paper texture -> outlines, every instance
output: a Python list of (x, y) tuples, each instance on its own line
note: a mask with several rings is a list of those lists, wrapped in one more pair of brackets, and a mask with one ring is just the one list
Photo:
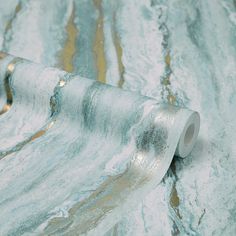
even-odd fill
[[(194, 111), (198, 111), (201, 116), (201, 126), (198, 139), (191, 153), (185, 159), (174, 158), (168, 171), (161, 183), (152, 187), (146, 197), (136, 205), (130, 213), (123, 215), (121, 219), (105, 236), (113, 236), (200, 235), (209, 236), (234, 235), (236, 231), (236, 170), (236, 148), (235, 144), (236, 134), (236, 44), (235, 39), (236, 25), (235, 0), (200, 0), (196, 1), (168, 0), (131, 0), (95, 0), (91, 1), (79, 0), (32, 0), (0, 0), (0, 50), (15, 56), (26, 58), (31, 61), (61, 69), (94, 80), (109, 84), (156, 99), (159, 104), (166, 103), (180, 107), (186, 107)], [(28, 132), (24, 137), (21, 132), (15, 134), (16, 139), (3, 140), (8, 146), (0, 146), (1, 151), (11, 150), (11, 146), (34, 135), (38, 137), (51, 127), (51, 122), (44, 127), (46, 121), (53, 111), (47, 104), (54, 91), (57, 80), (48, 85), (48, 97), (46, 103), (38, 97), (34, 106), (40, 112), (31, 119), (37, 118), (38, 122), (32, 121), (30, 125), (22, 124)], [(41, 94), (46, 80), (56, 78), (48, 72), (39, 77), (41, 68), (36, 71), (28, 70), (29, 76), (24, 74), (26, 83), (30, 83), (33, 77), (39, 78), (43, 81), (42, 87), (38, 86)], [(11, 105), (11, 97), (8, 93), (8, 101), (6, 105), (5, 90), (0, 85), (0, 107), (7, 111)], [(38, 91), (31, 86), (32, 92), (25, 90), (29, 95), (27, 106), (31, 106), (32, 94)], [(14, 119), (13, 131), (18, 120), (17, 115)], [(18, 116), (22, 116), (24, 112), (18, 111)], [(5, 73), (5, 67), (0, 72)], [(35, 129), (29, 129), (35, 124)], [(4, 121), (5, 127), (9, 125)], [(16, 234), (21, 235), (20, 230)], [(13, 103), (17, 104), (16, 98)]]
[(179, 107), (158, 103), (157, 100), (74, 75), (52, 68), (45, 67), (26, 60), (2, 54), (2, 58), (0, 62), (1, 75), (1, 84), (9, 84), (9, 91), (5, 91), (6, 97), (2, 96), (2, 100), (7, 99), (7, 92), (12, 95), (12, 103), (9, 109), (0, 116), (1, 142), (0, 159), (1, 177), (0, 188), (1, 201), (0, 208), (0, 231), (2, 235), (13, 235), (20, 231), (22, 234), (32, 232), (51, 235), (65, 234), (74, 235), (88, 233), (100, 235), (110, 229), (126, 213), (131, 211), (150, 190), (155, 185), (159, 183), (167, 171), (175, 152), (182, 157), (188, 156), (196, 140), (199, 129), (199, 117), (198, 113)]

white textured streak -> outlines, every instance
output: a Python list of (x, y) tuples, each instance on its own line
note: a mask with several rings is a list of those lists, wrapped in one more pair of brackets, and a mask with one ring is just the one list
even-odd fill
[(119, 16), (117, 24), (120, 35), (122, 48), (123, 48), (123, 57), (122, 57), (125, 68), (124, 81), (125, 79), (124, 88), (140, 91), (143, 94), (160, 99), (161, 89), (160, 78), (164, 73), (165, 63), (161, 44), (163, 40), (163, 36), (161, 32), (158, 28), (158, 17), (147, 1), (120, 1), (117, 15)]
[[(170, 215), (178, 226), (181, 235), (233, 235), (236, 231), (235, 226), (236, 218), (235, 211), (236, 207), (235, 202), (236, 190), (235, 181), (235, 159), (236, 151), (234, 147), (236, 121), (235, 106), (235, 75), (236, 71), (235, 34), (235, 25), (231, 24), (233, 10), (228, 8), (228, 16), (220, 1), (206, 1), (196, 2), (192, 1), (184, 4), (180, 1), (171, 1), (167, 5), (168, 13), (167, 26), (171, 33), (170, 39), (171, 47), (171, 68), (173, 72), (171, 78), (172, 88), (178, 92), (178, 99), (182, 99), (187, 105), (201, 113), (202, 123), (200, 134), (200, 140), (191, 155), (190, 159), (176, 163), (177, 167), (176, 172), (178, 176), (176, 187), (180, 201), (179, 210), (182, 219), (179, 219), (172, 208), (161, 210), (159, 187), (153, 190), (151, 194), (157, 196), (151, 202), (148, 195), (143, 206), (156, 205), (155, 211), (149, 210), (145, 212), (146, 225), (149, 224), (149, 229), (145, 235), (162, 235), (170, 235), (165, 231), (169, 226), (161, 227), (158, 222), (163, 222), (163, 217)], [(142, 235), (136, 230), (140, 228), (132, 222), (128, 223), (124, 221), (121, 226), (128, 228), (127, 232), (136, 232), (136, 235)], [(138, 214), (142, 217), (142, 211)], [(167, 185), (167, 189), (172, 187)], [(130, 233), (126, 235), (135, 235)]]
[[(126, 1), (109, 1), (103, 0), (102, 5), (104, 12), (104, 36), (107, 67), (106, 75), (108, 83), (115, 84), (118, 79), (118, 73), (117, 58), (111, 38), (111, 15), (115, 8), (117, 19), (117, 31), (123, 52), (122, 59), (125, 68), (124, 81), (124, 87), (157, 98), (160, 102), (162, 89), (160, 77), (165, 75), (165, 67), (164, 56), (167, 52), (163, 42), (167, 43), (171, 58), (170, 65), (172, 72), (170, 77), (171, 89), (177, 96), (177, 102), (181, 102), (193, 109), (199, 111), (203, 122), (200, 132), (200, 139), (189, 160), (176, 161), (176, 172), (177, 176), (176, 189), (181, 203), (178, 207), (181, 220), (176, 214), (169, 201), (173, 184), (176, 180), (172, 175), (166, 177), (165, 182), (153, 190), (132, 214), (127, 215), (121, 223), (116, 225), (109, 233), (120, 235), (170, 235), (173, 231), (173, 220), (179, 229), (181, 235), (234, 235), (236, 218), (235, 193), (235, 157), (236, 153), (235, 138), (236, 116), (235, 112), (236, 102), (236, 41), (236, 15), (235, 4), (233, 0), (211, 0), (191, 1), (171, 0), (167, 1), (159, 0), (146, 1), (142, 0)], [(12, 28), (4, 35), (6, 25), (13, 16), (18, 1), (10, 0), (0, 0), (0, 44), (2, 48), (4, 39), (5, 50), (20, 56), (49, 65), (55, 65), (58, 61), (58, 52), (60, 52), (67, 37), (65, 27), (72, 9), (72, 1), (47, 0), (21, 1), (21, 9), (12, 22)], [(84, 76), (91, 78), (96, 78), (95, 58), (93, 52), (93, 46), (96, 27), (96, 22), (98, 15), (93, 1), (77, 0), (73, 2), (75, 7), (75, 23), (79, 33), (76, 43), (76, 50), (73, 60), (74, 70)], [(20, 174), (28, 166), (21, 163), (27, 158), (22, 156), (11, 165), (11, 158), (5, 160), (8, 164), (1, 166), (1, 170), (8, 174), (1, 183), (5, 187), (15, 173), (11, 170), (17, 165), (16, 173)], [(69, 200), (56, 207), (52, 213), (56, 215), (68, 216), (68, 209), (81, 197), (75, 194)], [(107, 174), (118, 173), (116, 167), (121, 163), (114, 157), (104, 165)], [(159, 28), (163, 22), (169, 30), (168, 39), (164, 38), (164, 32)], [(64, 150), (63, 145), (52, 156), (56, 159)], [(73, 140), (76, 131), (71, 128), (68, 132)], [(49, 115), (41, 117), (40, 122), (43, 126)], [(1, 64), (1, 86), (5, 72)], [(63, 122), (77, 122), (65, 116)], [(5, 103), (1, 88), (1, 105)], [(84, 192), (82, 196), (87, 197), (91, 192)], [(120, 161), (128, 151), (124, 149)], [(41, 163), (49, 168), (52, 163)], [(75, 94), (81, 91), (74, 88)], [(46, 222), (39, 231), (45, 228)], [(60, 177), (60, 172), (54, 175)], [(30, 136), (32, 129), (26, 136)], [(67, 112), (71, 111), (70, 105)], [(18, 121), (16, 116), (13, 121)], [(8, 117), (7, 113), (2, 117)], [(67, 176), (72, 179), (68, 172)]]
[[(6, 50), (10, 53), (21, 57), (26, 58), (35, 62), (40, 62), (50, 66), (58, 64), (57, 53), (60, 52), (62, 47), (61, 44), (66, 39), (67, 35), (65, 35), (65, 27), (67, 23), (69, 17), (71, 13), (71, 1), (66, 2), (55, 0), (51, 0), (49, 1), (24, 1), (18, 14), (12, 25), (12, 29), (8, 33), (6, 36), (8, 40), (6, 46)], [(51, 9), (55, 8), (55, 6), (57, 10), (53, 11)]]
[(4, 34), (7, 26), (9, 22), (14, 16), (15, 9), (19, 1), (20, 0), (9, 0), (7, 1), (2, 1), (0, 4), (0, 13), (1, 11), (0, 18), (0, 48), (2, 49), (4, 42), (5, 35)]
[(106, 72), (106, 82), (114, 86), (117, 86), (120, 79), (120, 77), (118, 65), (117, 54), (116, 49), (114, 43), (114, 37), (115, 23), (114, 19), (116, 12), (117, 8), (116, 5), (118, 4), (114, 4), (112, 1), (106, 0), (107, 1), (103, 1), (104, 21), (104, 29), (103, 29), (105, 37), (104, 49), (106, 57), (106, 67), (107, 65)]

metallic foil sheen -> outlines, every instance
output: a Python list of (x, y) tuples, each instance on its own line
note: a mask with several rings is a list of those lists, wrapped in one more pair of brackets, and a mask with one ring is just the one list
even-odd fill
[[(182, 136), (187, 140), (185, 145), (193, 145), (198, 131), (193, 122), (193, 130), (186, 127), (192, 116), (198, 116), (195, 112), (182, 108), (158, 103), (155, 99), (147, 97), (64, 72), (54, 68), (50, 68), (22, 59), (17, 59), (18, 63), (11, 64), (17, 60), (11, 56), (7, 55), (1, 58), (0, 65), (1, 71), (5, 71), (10, 79), (9, 87), (12, 92), (13, 102), (11, 108), (0, 116), (0, 197), (0, 235), (28, 234), (59, 235), (73, 235), (92, 234), (97, 235), (110, 229), (126, 212), (131, 210), (150, 190), (155, 185), (159, 183), (167, 171), (178, 146), (178, 153), (183, 153), (178, 143)], [(183, 136), (185, 131), (189, 129), (187, 137)], [(1, 86), (5, 77), (1, 74)]]

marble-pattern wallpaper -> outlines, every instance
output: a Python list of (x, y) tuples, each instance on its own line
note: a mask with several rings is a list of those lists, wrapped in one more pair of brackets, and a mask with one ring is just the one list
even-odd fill
[(199, 129), (200, 118), (198, 113), (185, 108), (162, 103), (158, 103), (156, 99), (145, 96), (73, 74), (54, 68), (41, 65), (21, 58), (8, 55), (2, 52), (0, 56), (0, 87), (2, 87), (0, 100), (6, 103), (3, 107), (0, 118), (0, 138), (1, 142), (0, 157), (0, 213), (0, 235), (23, 235), (27, 234), (50, 235), (102, 235), (122, 219), (122, 216), (132, 211), (141, 200), (156, 185), (161, 182), (168, 169), (175, 153), (180, 158), (186, 158), (195, 144)]
[[(232, 0), (188, 0), (184, 1), (176, 0), (169, 1), (155, 0), (150, 1), (136, 0), (117, 1), (113, 0), (64, 0), (0, 0), (0, 50), (48, 66), (57, 67), (81, 76), (153, 97), (158, 101), (176, 105), (186, 106), (199, 112), (201, 116), (201, 127), (198, 141), (189, 157), (185, 159), (174, 159), (168, 172), (161, 183), (154, 185), (149, 193), (111, 229), (105, 235), (234, 235), (236, 231), (236, 162), (235, 158), (236, 150), (234, 143), (236, 136), (236, 120), (235, 116), (236, 92), (236, 2)], [(30, 78), (39, 73), (42, 80), (42, 89), (48, 84), (48, 89), (53, 91), (54, 87), (47, 83), (55, 72), (51, 69), (44, 73), (40, 66), (31, 70), (26, 66), (28, 70), (17, 71), (28, 78), (26, 83), (30, 83)], [(43, 99), (39, 99), (37, 104), (40, 114), (46, 114), (42, 109)], [(83, 91), (79, 85), (72, 87), (75, 92)], [(46, 162), (42, 162), (41, 167), (54, 168)], [(2, 212), (0, 218), (8, 217), (6, 208)], [(39, 115), (39, 121), (43, 127), (45, 117)], [(1, 176), (8, 170), (2, 163)], [(9, 199), (18, 192), (11, 192), (9, 187)], [(42, 206), (32, 204), (32, 211)], [(20, 229), (11, 235), (21, 235)], [(69, 122), (65, 116), (61, 122)], [(74, 129), (69, 137), (73, 139)], [(14, 218), (8, 220), (14, 225)], [(73, 109), (75, 101), (70, 101)], [(28, 106), (33, 106), (28, 99)], [(8, 168), (12, 167), (9, 159)], [(65, 92), (67, 99), (71, 96)], [(0, 226), (3, 231), (5, 226)], [(31, 117), (33, 121), (37, 117)]]

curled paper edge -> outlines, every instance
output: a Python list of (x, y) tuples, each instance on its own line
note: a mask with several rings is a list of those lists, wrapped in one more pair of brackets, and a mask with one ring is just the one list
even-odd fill
[[(146, 151), (145, 145), (138, 150), (134, 159), (129, 161), (127, 169), (119, 174), (113, 176), (95, 190), (95, 197), (90, 197), (76, 204), (73, 208), (68, 219), (63, 217), (55, 224), (49, 219), (46, 227), (42, 230), (48, 234), (58, 233), (63, 229), (66, 220), (70, 226), (66, 232), (72, 234), (77, 232), (88, 233), (106, 232), (123, 215), (120, 213), (132, 209), (151, 189), (155, 185), (161, 181), (168, 169), (173, 158), (174, 154), (183, 158), (187, 156), (191, 151), (196, 141), (200, 125), (200, 118), (198, 113), (187, 109), (164, 104), (158, 104), (154, 99), (139, 95), (135, 93), (127, 91), (84, 78), (78, 76), (74, 76), (62, 89), (62, 95), (66, 93), (67, 99), (73, 94), (81, 98), (77, 101), (82, 101), (83, 96), (78, 91), (74, 92), (73, 87), (78, 88), (82, 86), (85, 91), (88, 90), (93, 94), (94, 91), (102, 91), (102, 93), (94, 93), (95, 98), (91, 99), (88, 95), (88, 104), (96, 105), (96, 99), (100, 101), (97, 106), (99, 107), (97, 114), (98, 117), (94, 124), (99, 124), (99, 118), (110, 117), (104, 111), (104, 107), (108, 105), (106, 98), (119, 95), (124, 98), (131, 98), (129, 102), (141, 100), (140, 104), (150, 107), (150, 104), (157, 108), (158, 114), (152, 121), (151, 119), (152, 129), (158, 128), (161, 120), (170, 132), (168, 136), (168, 146), (162, 158), (158, 159), (158, 155), (156, 156)], [(120, 115), (118, 111), (122, 112), (123, 115), (130, 112), (137, 113), (135, 109), (130, 111), (127, 107), (123, 107), (120, 101), (118, 104), (112, 104), (110, 111), (115, 117)], [(96, 224), (86, 222), (82, 219), (87, 219), (94, 214), (94, 208), (97, 214), (96, 217)], [(30, 65), (34, 68), (35, 63), (28, 62), (26, 66)], [(109, 121), (106, 125), (113, 124), (117, 124), (113, 121)], [(48, 91), (47, 84), (44, 80), (46, 87), (44, 91)], [(77, 119), (84, 120), (79, 116), (84, 116), (79, 114)], [(54, 127), (46, 132), (53, 132)], [(146, 129), (139, 133), (143, 135)], [(58, 120), (55, 124), (55, 130), (57, 126)], [(111, 209), (112, 213), (106, 210)], [(123, 99), (123, 102), (129, 100)], [(84, 91), (81, 88), (80, 92)], [(11, 158), (16, 158), (12, 155)], [(21, 62), (19, 66), (21, 69)], [(101, 129), (99, 127), (94, 128)], [(87, 95), (86, 93), (81, 93)]]
[(192, 150), (194, 145), (196, 142), (198, 135), (200, 127), (200, 116), (198, 112), (192, 112), (194, 113), (190, 114), (188, 118), (181, 134), (179, 138), (179, 140), (175, 153), (176, 156), (184, 158), (188, 156)]

